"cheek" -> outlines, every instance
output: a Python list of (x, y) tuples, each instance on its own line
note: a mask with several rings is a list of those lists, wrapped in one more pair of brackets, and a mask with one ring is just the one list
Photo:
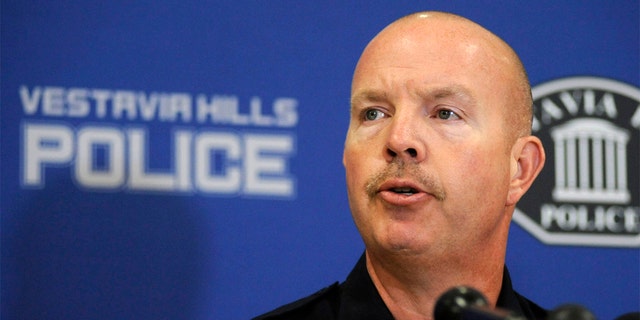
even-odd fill
[(361, 151), (356, 148), (347, 144), (344, 151), (343, 161), (345, 169), (346, 182), (348, 191), (352, 197), (357, 189), (358, 191), (358, 185), (363, 183), (357, 179), (362, 179), (363, 173), (363, 168), (365, 165), (362, 160), (367, 158), (361, 153)]
[(347, 144), (345, 147), (343, 162), (345, 167), (345, 173), (347, 192), (351, 214), (357, 227), (361, 232), (361, 234), (370, 234), (365, 230), (369, 229), (368, 215), (364, 213), (369, 211), (368, 209), (369, 202), (365, 190), (367, 168), (365, 161), (368, 157), (362, 153), (366, 150), (360, 150), (357, 148), (350, 148)]
[(449, 181), (451, 182), (452, 194), (457, 194), (465, 205), (469, 209), (477, 208), (485, 205), (489, 206), (500, 205), (505, 203), (508, 187), (508, 178), (509, 174), (508, 157), (503, 155), (503, 151), (490, 148), (475, 149), (468, 148), (462, 152), (455, 162), (457, 166), (451, 167)]
[(374, 150), (370, 145), (372, 144), (354, 143), (352, 139), (350, 145), (349, 140), (345, 145), (344, 155), (343, 159), (345, 170), (346, 186), (350, 205), (354, 214), (368, 211), (370, 204), (370, 200), (366, 190), (366, 186), (370, 179), (384, 163), (380, 163), (381, 159), (373, 154)]
[(373, 140), (363, 138), (362, 134), (352, 132), (350, 131), (346, 137), (343, 155), (343, 161), (348, 174), (358, 172), (363, 170), (360, 167), (365, 165), (369, 160), (373, 158), (372, 150)]

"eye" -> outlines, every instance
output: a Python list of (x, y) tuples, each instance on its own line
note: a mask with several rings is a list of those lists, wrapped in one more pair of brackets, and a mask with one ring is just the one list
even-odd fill
[(364, 117), (365, 121), (372, 121), (377, 120), (385, 116), (385, 115), (382, 111), (375, 109), (368, 109), (364, 111)]
[(445, 120), (455, 119), (459, 118), (457, 114), (453, 111), (448, 109), (441, 109), (437, 111), (436, 115), (438, 119)]

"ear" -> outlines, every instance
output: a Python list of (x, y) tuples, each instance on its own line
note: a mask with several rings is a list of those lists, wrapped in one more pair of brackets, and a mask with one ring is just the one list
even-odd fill
[(346, 142), (345, 144), (345, 148), (343, 148), (342, 161), (343, 167), (347, 168), (346, 167), (346, 151), (345, 153), (346, 147)]
[(526, 136), (518, 139), (512, 148), (511, 161), (511, 177), (507, 199), (507, 205), (515, 205), (519, 200), (527, 191), (542, 169), (545, 161), (545, 153), (541, 142), (536, 136)]

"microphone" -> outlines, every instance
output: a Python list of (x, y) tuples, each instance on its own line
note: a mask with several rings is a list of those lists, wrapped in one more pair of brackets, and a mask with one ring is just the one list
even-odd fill
[(631, 312), (624, 314), (617, 317), (615, 320), (640, 320), (640, 312)]
[(434, 311), (434, 320), (524, 320), (526, 319), (507, 310), (499, 309), (494, 309), (489, 306), (487, 300), (482, 293), (472, 288), (464, 286), (457, 286), (446, 291), (437, 301)]
[(565, 304), (556, 308), (549, 313), (548, 320), (596, 320), (596, 318), (590, 311), (583, 307), (579, 305), (575, 304)]
[[(458, 286), (450, 289), (441, 295), (436, 304), (434, 311), (434, 320), (525, 320), (525, 318), (507, 310), (497, 308), (493, 309), (489, 306), (486, 297), (480, 292), (475, 289), (464, 286)], [(551, 311), (548, 316), (547, 320), (596, 320), (596, 317), (588, 309), (576, 304), (564, 304)], [(639, 313), (631, 313), (629, 318), (625, 315), (617, 319), (636, 319), (631, 317), (640, 315)]]

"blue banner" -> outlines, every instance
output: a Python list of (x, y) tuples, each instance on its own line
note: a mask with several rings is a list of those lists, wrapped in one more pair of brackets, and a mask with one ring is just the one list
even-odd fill
[(549, 309), (568, 302), (585, 305), (602, 320), (640, 309), (640, 88), (640, 3), (636, 1), (418, 2), (414, 1), (324, 2), (272, 1), (3, 1), (1, 5), (0, 201), (2, 260), (2, 319), (247, 319), (344, 279), (365, 248), (349, 214), (341, 155), (348, 124), (351, 76), (358, 57), (370, 39), (387, 24), (404, 15), (421, 10), (449, 11), (472, 19), (506, 40), (520, 55), (531, 79), (535, 106), (534, 132), (544, 142), (548, 159), (542, 174), (518, 207), (511, 229), (507, 260), (516, 290)]

